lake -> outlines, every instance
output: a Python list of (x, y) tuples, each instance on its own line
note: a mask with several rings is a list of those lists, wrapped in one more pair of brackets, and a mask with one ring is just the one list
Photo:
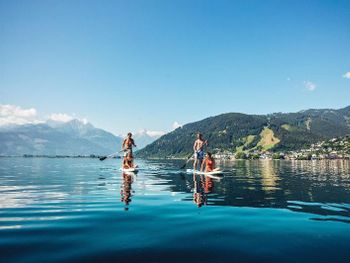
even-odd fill
[(222, 177), (217, 178), (188, 174), (180, 170), (183, 161), (156, 161), (136, 160), (141, 169), (137, 175), (123, 174), (119, 171), (120, 159), (110, 159), (102, 162), (96, 159), (0, 158), (0, 262), (203, 262), (349, 262), (350, 252), (350, 161), (238, 161), (219, 164), (226, 170)]

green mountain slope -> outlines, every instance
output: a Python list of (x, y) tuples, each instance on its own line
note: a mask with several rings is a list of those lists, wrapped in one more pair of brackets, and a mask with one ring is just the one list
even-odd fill
[(350, 107), (338, 110), (327, 109), (302, 111), (295, 113), (279, 113), (264, 115), (250, 115), (238, 113), (229, 113), (207, 118), (203, 120), (185, 125), (163, 136), (137, 153), (139, 157), (153, 158), (184, 157), (192, 152), (192, 148), (196, 133), (200, 131), (209, 142), (209, 150), (216, 152), (220, 152), (227, 151), (232, 152), (262, 150), (282, 151), (299, 149), (321, 140), (350, 134)]

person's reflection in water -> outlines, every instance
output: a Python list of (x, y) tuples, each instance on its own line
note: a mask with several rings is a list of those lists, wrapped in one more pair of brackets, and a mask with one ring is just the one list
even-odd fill
[(194, 185), (193, 194), (193, 200), (195, 204), (199, 207), (200, 207), (207, 204), (207, 199), (204, 188), (203, 189), (204, 184), (203, 183), (204, 181), (202, 176), (200, 176), (200, 180), (197, 180), (197, 177), (194, 173), (193, 178)]
[(131, 201), (132, 193), (132, 188), (131, 186), (133, 182), (133, 176), (125, 173), (122, 174), (123, 178), (123, 183), (121, 186), (121, 202), (124, 202), (125, 204), (124, 210), (127, 211), (129, 210), (129, 204), (132, 200)]
[(206, 195), (212, 192), (214, 187), (214, 184), (213, 179), (207, 176), (205, 176), (203, 184), (204, 192)]

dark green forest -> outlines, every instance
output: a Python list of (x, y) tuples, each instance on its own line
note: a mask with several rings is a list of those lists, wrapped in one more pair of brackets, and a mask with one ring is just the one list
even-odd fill
[[(209, 142), (208, 150), (215, 152), (229, 152), (261, 150), (268, 149), (274, 152), (296, 150), (307, 147), (313, 143), (323, 140), (345, 135), (350, 134), (350, 106), (339, 110), (325, 109), (318, 110), (312, 109), (295, 113), (277, 113), (265, 115), (250, 115), (239, 113), (229, 113), (207, 118), (197, 122), (187, 124), (163, 136), (137, 153), (139, 157), (148, 158), (159, 158), (184, 157), (191, 154), (194, 140), (197, 132), (201, 132)], [(267, 134), (273, 134), (272, 138), (265, 138)], [(263, 129), (268, 129), (269, 133), (263, 133)], [(265, 142), (270, 140), (271, 144)]]

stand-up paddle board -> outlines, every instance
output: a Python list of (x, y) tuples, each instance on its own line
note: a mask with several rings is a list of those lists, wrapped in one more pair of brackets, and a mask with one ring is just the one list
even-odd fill
[(126, 169), (125, 168), (121, 168), (119, 169), (123, 172), (127, 172), (136, 173), (139, 171), (137, 164), (135, 167)]
[(201, 175), (218, 175), (223, 174), (223, 171), (217, 170), (210, 172), (201, 172), (197, 170), (189, 169), (187, 169), (186, 172), (189, 173), (193, 173)]

